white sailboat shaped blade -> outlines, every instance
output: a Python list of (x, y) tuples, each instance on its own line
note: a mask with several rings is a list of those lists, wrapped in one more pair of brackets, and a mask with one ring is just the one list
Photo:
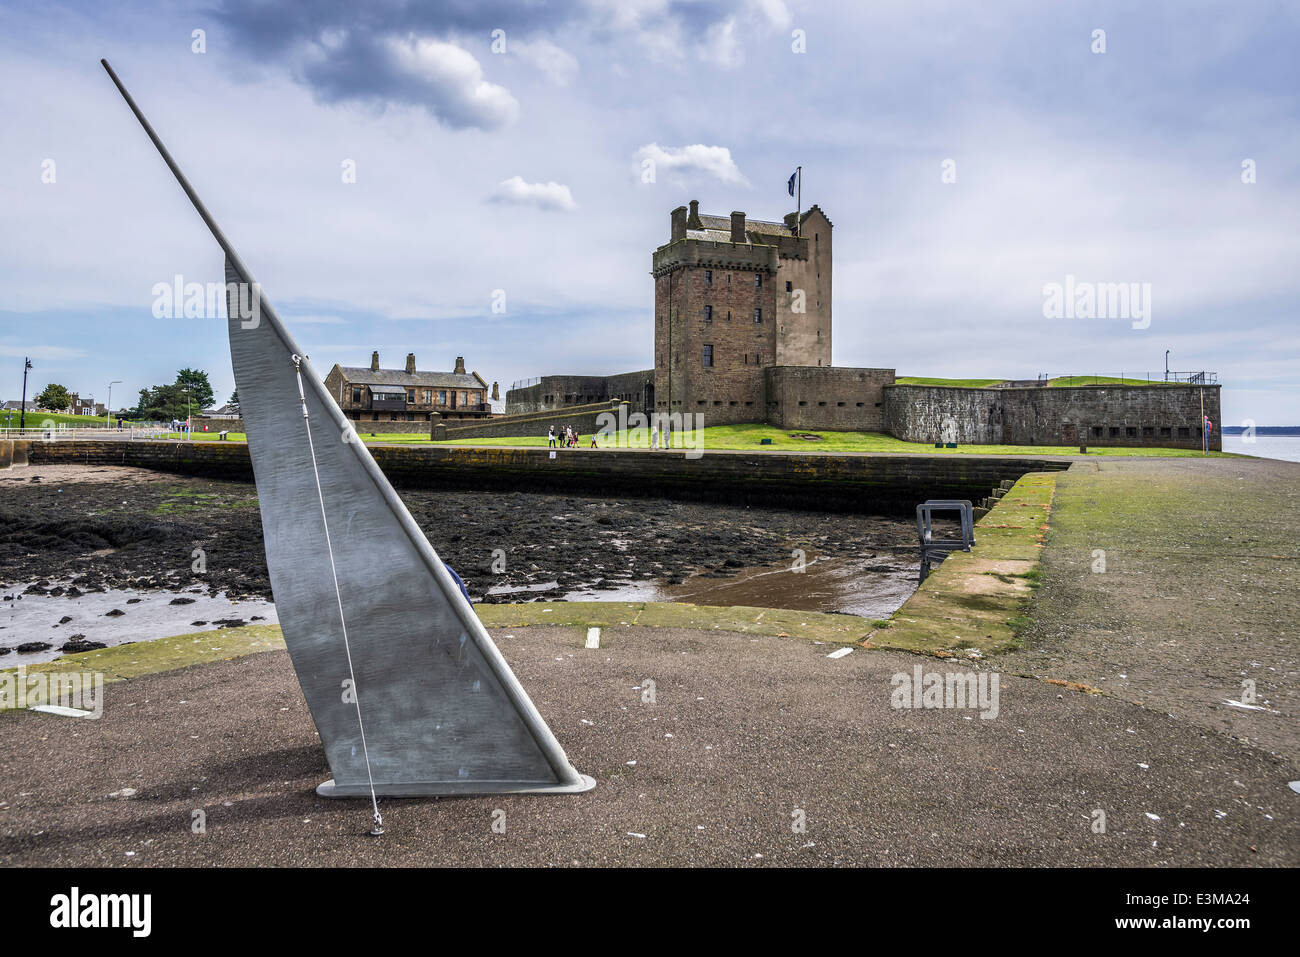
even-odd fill
[(104, 66), (225, 253), (231, 357), (257, 486), (270, 579), (285, 641), (335, 778), (317, 789), (324, 796), (371, 796), (407, 796), (525, 792), (564, 793), (588, 790), (595, 782), (575, 770), (450, 575), (322, 383), (107, 62)]

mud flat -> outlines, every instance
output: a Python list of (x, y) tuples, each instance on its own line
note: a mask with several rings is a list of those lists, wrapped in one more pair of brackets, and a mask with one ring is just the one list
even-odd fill
[[(784, 606), (812, 610), (886, 614), (908, 595), (916, 574), (915, 529), (910, 520), (637, 498), (625, 499), (547, 493), (404, 490), (401, 496), (440, 554), (464, 578), (474, 600), (488, 602), (628, 597), (640, 589), (659, 599), (749, 605), (761, 594)], [(132, 468), (59, 464), (0, 471), (0, 588), (26, 590), (31, 583), (89, 593), (110, 590), (219, 594), (233, 600), (270, 598), (256, 491), (250, 482), (186, 477)], [(807, 565), (807, 574), (790, 573), (800, 560)]]

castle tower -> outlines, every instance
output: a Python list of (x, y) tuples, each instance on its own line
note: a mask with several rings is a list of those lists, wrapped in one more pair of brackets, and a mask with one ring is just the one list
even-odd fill
[(655, 412), (703, 413), (708, 424), (765, 421), (764, 369), (774, 365), (831, 365), (831, 222), (815, 205), (796, 222), (793, 213), (782, 223), (748, 220), (744, 212), (732, 212), (729, 217), (699, 214), (697, 200), (672, 211), (670, 240), (652, 254), (652, 273), (655, 283)]

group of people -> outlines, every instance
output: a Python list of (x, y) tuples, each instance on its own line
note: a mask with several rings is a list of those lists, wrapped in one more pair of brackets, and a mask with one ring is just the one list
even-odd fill
[[(557, 447), (578, 448), (580, 444), (580, 436), (571, 426), (563, 426), (558, 436), (554, 424), (548, 428), (548, 447), (553, 448)], [(593, 433), (590, 444), (590, 448), (598, 448), (597, 439), (597, 433)]]

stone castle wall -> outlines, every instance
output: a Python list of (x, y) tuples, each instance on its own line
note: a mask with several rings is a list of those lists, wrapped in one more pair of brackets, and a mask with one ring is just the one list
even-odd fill
[(1201, 448), (1201, 397), (1204, 393), (1204, 410), (1214, 424), (1209, 448), (1220, 451), (1220, 386), (1098, 386), (980, 389), (893, 384), (884, 388), (884, 430), (906, 441), (930, 443), (949, 439), (962, 444), (1132, 446)]
[(793, 429), (884, 432), (883, 388), (894, 383), (896, 373), (891, 369), (832, 367), (778, 366), (766, 369), (767, 421), (778, 428)]

